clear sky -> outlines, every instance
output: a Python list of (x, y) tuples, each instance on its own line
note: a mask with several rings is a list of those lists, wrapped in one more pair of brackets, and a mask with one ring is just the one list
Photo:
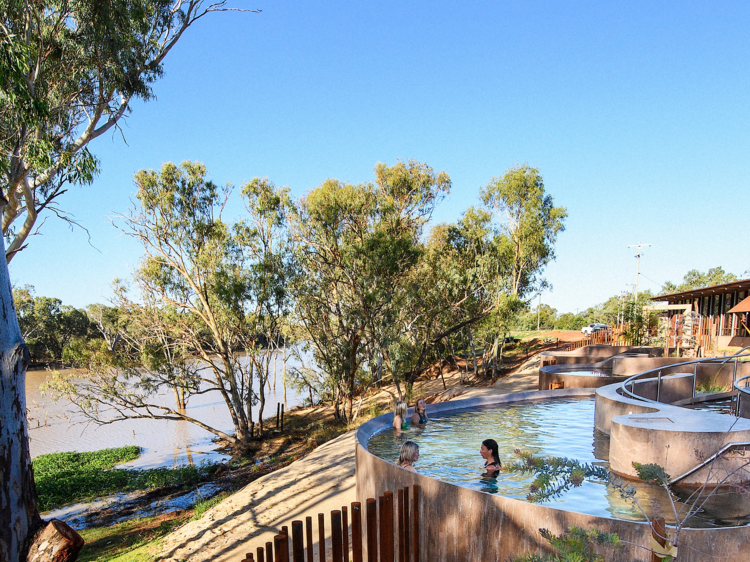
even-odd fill
[[(51, 216), (9, 268), (14, 285), (33, 284), (38, 295), (55, 296), (76, 307), (108, 300), (113, 278), (127, 278), (141, 255), (140, 247), (114, 229), (109, 218), (126, 210), (134, 193), (133, 174), (141, 168), (159, 168), (164, 161), (204, 161), (214, 181), (239, 186), (252, 178), (265, 176), (299, 196), (330, 177), (355, 183), (372, 180), (375, 163), (414, 158), (450, 174), (453, 190), (434, 216), (436, 221), (452, 221), (477, 200), (478, 189), (516, 163), (539, 167), (547, 190), (570, 214), (556, 247), (557, 260), (545, 270), (553, 289), (541, 298), (561, 312), (587, 308), (627, 289), (635, 281), (636, 251), (627, 245), (650, 242), (643, 255), (639, 288), (657, 290), (665, 280), (679, 281), (688, 270), (718, 266), (739, 275), (750, 269), (749, 173), (750, 89), (750, 5), (746, 2), (486, 1), (464, 2), (418, 1), (347, 2), (243, 0), (233, 5), (263, 9), (261, 14), (235, 13), (209, 15), (189, 30), (165, 60), (165, 77), (155, 84), (156, 101), (136, 102), (120, 133), (99, 138), (89, 146), (100, 159), (102, 171), (92, 186), (73, 186), (60, 202), (90, 231), (92, 239)], [(239, 217), (243, 209), (234, 198), (226, 216)]]

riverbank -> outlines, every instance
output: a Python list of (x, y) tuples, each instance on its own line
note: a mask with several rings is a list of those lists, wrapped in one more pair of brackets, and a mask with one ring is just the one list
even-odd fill
[[(283, 470), (272, 473), (247, 486), (208, 511), (200, 520), (192, 521), (167, 535), (154, 551), (159, 560), (168, 562), (192, 561), (237, 562), (272, 538), (285, 525), (291, 528), (291, 521), (311, 516), (316, 522), (318, 513), (326, 513), (355, 501), (354, 431), (350, 431), (320, 447), (303, 459), (292, 463)], [(477, 396), (534, 390), (537, 386), (538, 357), (532, 357), (511, 375), (490, 386), (472, 386), (460, 384), (458, 371), (444, 374), (447, 389), (440, 392), (442, 384), (441, 378), (423, 381), (425, 394), (432, 392), (445, 399), (458, 400)], [(326, 549), (330, 552), (330, 529), (326, 536)]]
[[(162, 507), (171, 505), (169, 496), (144, 495), (145, 503), (128, 506), (120, 504), (97, 512), (86, 524), (99, 526), (82, 532), (87, 542), (82, 559), (100, 562), (115, 560), (119, 562), (155, 560), (241, 560), (248, 546), (253, 549), (262, 545), (292, 520), (339, 508), (354, 501), (354, 450), (353, 431), (341, 435), (347, 428), (334, 423), (331, 408), (294, 408), (288, 414), (283, 435), (272, 432), (259, 446), (254, 456), (263, 462), (228, 463), (218, 470), (212, 484), (221, 484), (209, 492), (221, 494), (220, 498), (198, 502), (199, 511), (209, 509), (202, 515), (184, 505), (175, 505), (167, 514), (144, 509), (156, 499)], [(542, 336), (533, 333), (526, 343), (507, 355), (503, 377), (491, 386), (489, 380), (473, 377), (473, 362), (460, 360), (455, 364), (444, 363), (442, 376), (438, 365), (433, 366), (413, 387), (410, 400), (422, 395), (432, 402), (460, 399), (488, 394), (516, 392), (535, 389), (537, 385), (538, 352), (555, 344), (543, 344)], [(390, 409), (399, 391), (393, 384), (367, 393), (357, 425)], [(185, 494), (184, 489), (172, 492)]]

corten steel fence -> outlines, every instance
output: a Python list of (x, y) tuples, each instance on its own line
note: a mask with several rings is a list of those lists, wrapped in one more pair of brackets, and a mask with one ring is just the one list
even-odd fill
[[(313, 518), (309, 516), (304, 521), (298, 520), (292, 521), (291, 537), (288, 527), (284, 526), (279, 534), (275, 535), (272, 542), (266, 542), (264, 547), (258, 547), (255, 553), (247, 553), (241, 562), (365, 562), (363, 545), (367, 547), (366, 562), (421, 562), (419, 539), (420, 522), (419, 513), (419, 485), (413, 485), (411, 500), (409, 487), (398, 490), (396, 495), (389, 490), (377, 499), (367, 498), (364, 515), (360, 502), (352, 502), (350, 511), (345, 506), (330, 513), (330, 523), (332, 547), (330, 560), (326, 559), (325, 534), (325, 517), (323, 513), (318, 514), (318, 547), (314, 550)], [(351, 516), (351, 536), (349, 528), (349, 512)]]

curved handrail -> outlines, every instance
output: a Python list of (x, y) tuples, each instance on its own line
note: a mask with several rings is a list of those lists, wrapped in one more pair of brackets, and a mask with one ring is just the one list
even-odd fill
[[(662, 371), (666, 368), (671, 369), (688, 365), (694, 365), (693, 382), (693, 396), (695, 396), (695, 392), (697, 369), (697, 364), (712, 363), (717, 363), (724, 364), (729, 361), (735, 360), (735, 376), (736, 374), (736, 360), (740, 358), (750, 358), (750, 352), (746, 352), (750, 346), (745, 346), (736, 354), (729, 356), (705, 358), (667, 365), (639, 373), (630, 377), (620, 384), (623, 394), (633, 399), (649, 403), (658, 404), (661, 386)], [(653, 400), (637, 395), (631, 390), (626, 389), (628, 384), (633, 388), (636, 380), (646, 376), (656, 374), (658, 378), (657, 395), (657, 400)], [(749, 375), (739, 380), (743, 380), (750, 377)], [(734, 381), (735, 386), (738, 381)], [(749, 388), (747, 394), (750, 394)]]

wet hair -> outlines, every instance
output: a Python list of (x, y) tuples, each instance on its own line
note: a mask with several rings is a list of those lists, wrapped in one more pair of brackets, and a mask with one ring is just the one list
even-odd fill
[(397, 463), (399, 466), (403, 466), (408, 463), (409, 465), (414, 461), (419, 448), (415, 442), (407, 440), (401, 445), (399, 459)]
[(404, 421), (406, 416), (408, 404), (404, 401), (397, 401), (395, 404), (394, 417), (398, 415)]
[(493, 456), (494, 461), (499, 462), (498, 444), (495, 440), (491, 439), (485, 439), (482, 443), (486, 448), (490, 450)]

